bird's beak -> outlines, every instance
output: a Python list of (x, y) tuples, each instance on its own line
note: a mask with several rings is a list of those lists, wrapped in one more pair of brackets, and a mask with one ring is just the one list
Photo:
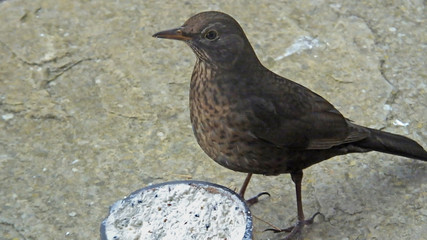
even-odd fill
[(187, 41), (192, 39), (192, 37), (183, 35), (182, 27), (180, 27), (178, 28), (172, 29), (159, 32), (153, 35), (153, 37), (159, 38), (163, 38), (170, 39)]

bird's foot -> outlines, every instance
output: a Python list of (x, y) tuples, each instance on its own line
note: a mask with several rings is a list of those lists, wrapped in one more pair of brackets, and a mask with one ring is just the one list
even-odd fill
[(246, 200), (247, 205), (250, 206), (251, 206), (256, 203), (259, 202), (259, 197), (263, 195), (268, 195), (270, 197), (271, 195), (267, 192), (262, 192), (258, 194), (257, 195)]
[(312, 224), (314, 222), (314, 218), (318, 215), (322, 215), (323, 217), (323, 214), (319, 212), (316, 212), (311, 218), (303, 220), (304, 221), (298, 221), (296, 225), (287, 228), (281, 229), (275, 229), (269, 228), (271, 229), (266, 229), (263, 231), (271, 231), (275, 233), (286, 232), (290, 233), (284, 238), (281, 240), (287, 240), (291, 239), (299, 233), (300, 233), (304, 226)]

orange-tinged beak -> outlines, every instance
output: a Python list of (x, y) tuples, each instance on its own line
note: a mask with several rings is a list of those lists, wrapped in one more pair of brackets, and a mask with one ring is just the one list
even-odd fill
[(179, 27), (179, 28), (172, 29), (159, 32), (153, 35), (153, 37), (160, 38), (170, 39), (187, 41), (192, 39), (192, 37), (183, 35), (182, 28), (183, 27)]

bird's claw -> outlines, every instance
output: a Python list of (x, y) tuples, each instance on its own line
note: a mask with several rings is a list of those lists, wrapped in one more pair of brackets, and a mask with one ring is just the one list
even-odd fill
[(272, 196), (267, 192), (262, 192), (256, 195), (257, 196), (252, 197), (247, 200), (246, 199), (246, 203), (250, 206), (251, 206), (256, 203), (259, 202), (259, 197), (263, 195), (266, 195), (270, 197)]
[(322, 215), (324, 218), (324, 216), (322, 213), (318, 212), (316, 212), (313, 216), (308, 219), (306, 219), (302, 221), (298, 221), (296, 225), (286, 228), (282, 229), (270, 228), (263, 230), (266, 231), (270, 231), (274, 233), (288, 232), (289, 234), (283, 239), (281, 240), (286, 240), (290, 239), (302, 230), (302, 229), (305, 225), (309, 225), (313, 223), (314, 222), (314, 218), (318, 215)]

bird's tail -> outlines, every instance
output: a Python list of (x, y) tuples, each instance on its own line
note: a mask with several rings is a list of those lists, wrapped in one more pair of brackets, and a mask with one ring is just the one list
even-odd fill
[(413, 140), (406, 137), (395, 134), (390, 133), (381, 131), (375, 129), (367, 128), (370, 133), (369, 137), (358, 142), (357, 141), (357, 146), (365, 149), (387, 153), (420, 160), (427, 161), (427, 152), (423, 148), (423, 147)]

